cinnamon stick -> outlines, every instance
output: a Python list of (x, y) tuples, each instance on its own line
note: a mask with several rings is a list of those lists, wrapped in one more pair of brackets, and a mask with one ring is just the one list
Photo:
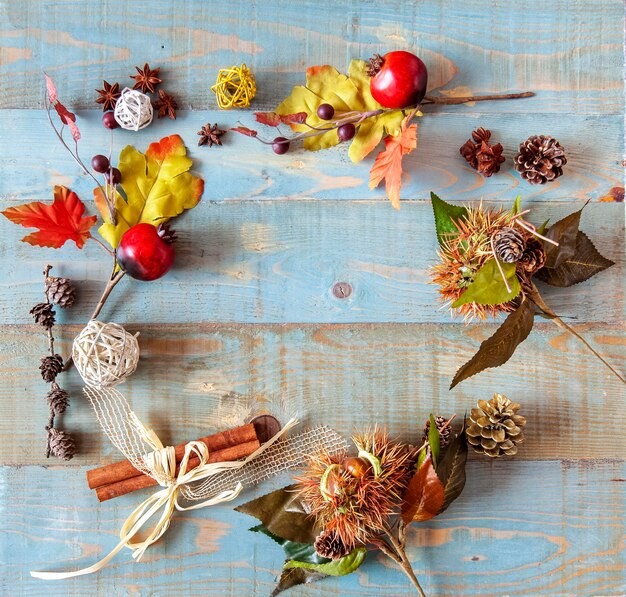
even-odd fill
[[(100, 502), (106, 501), (140, 489), (158, 485), (158, 483), (154, 478), (140, 473), (138, 476), (131, 477), (120, 481), (96, 488), (95, 492)], [(256, 438), (255, 440), (228, 447), (221, 450), (217, 450), (210, 452), (208, 462), (222, 462), (239, 460), (248, 456), (260, 447), (260, 442)], [(189, 459), (188, 470), (198, 465), (200, 461), (197, 456), (193, 456)], [(178, 474), (180, 467), (180, 463), (176, 469), (176, 474)]]
[[(136, 469), (128, 460), (125, 460), (87, 471), (86, 475), (89, 488), (94, 489), (136, 477), (141, 476), (142, 472)], [(257, 435), (254, 425), (251, 423), (246, 425), (223, 431), (197, 440), (205, 443), (211, 454), (228, 448), (257, 440)], [(184, 454), (186, 444), (182, 444), (175, 447), (177, 463), (181, 461)]]

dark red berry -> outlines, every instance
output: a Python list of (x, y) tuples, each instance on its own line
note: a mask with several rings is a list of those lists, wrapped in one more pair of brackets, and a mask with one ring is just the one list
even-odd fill
[(102, 118), (102, 122), (105, 127), (109, 129), (113, 129), (118, 128), (119, 125), (115, 119), (113, 111), (108, 111), (103, 114)]
[(317, 112), (318, 117), (323, 120), (330, 120), (333, 118), (335, 111), (333, 106), (327, 103), (323, 103), (318, 107)]
[(122, 176), (120, 170), (116, 168), (111, 168), (105, 172), (105, 178), (109, 184), (116, 185), (120, 183), (122, 179)]
[(110, 165), (109, 161), (107, 157), (101, 154), (93, 156), (91, 161), (91, 165), (94, 171), (101, 173), (106, 173), (109, 169)]
[(348, 123), (339, 127), (337, 131), (339, 140), (340, 142), (347, 141), (353, 138), (356, 132), (356, 128), (354, 124)]
[(285, 137), (279, 136), (274, 139), (272, 145), (273, 152), (279, 155), (285, 154), (289, 149), (289, 141)]
[(156, 227), (148, 223), (140, 223), (130, 228), (123, 234), (116, 252), (117, 261), (124, 272), (136, 279), (144, 281), (150, 281), (160, 278), (172, 267), (175, 255), (174, 245), (169, 241), (172, 237), (171, 232), (168, 237), (167, 230)]

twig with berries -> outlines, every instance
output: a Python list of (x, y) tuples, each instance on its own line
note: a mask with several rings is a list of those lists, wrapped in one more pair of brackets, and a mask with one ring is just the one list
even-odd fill
[(39, 368), (44, 381), (50, 385), (50, 389), (47, 395), (47, 400), (49, 408), (49, 416), (48, 423), (45, 428), (47, 432), (47, 439), (46, 458), (51, 455), (64, 460), (69, 460), (75, 455), (75, 442), (71, 435), (55, 426), (55, 417), (64, 413), (69, 405), (69, 393), (60, 387), (56, 380), (57, 376), (63, 370), (63, 359), (55, 350), (55, 341), (52, 330), (56, 322), (53, 304), (63, 308), (69, 308), (74, 304), (77, 292), (69, 279), (50, 276), (51, 265), (47, 265), (43, 273), (45, 282), (45, 302), (35, 305), (30, 311), (36, 323), (40, 325), (45, 329), (48, 340), (48, 355), (43, 357)]

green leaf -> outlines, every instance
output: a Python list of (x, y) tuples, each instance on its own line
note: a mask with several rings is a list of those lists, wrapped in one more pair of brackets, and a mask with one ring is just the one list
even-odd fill
[(332, 560), (322, 557), (317, 553), (313, 544), (296, 542), (287, 540), (272, 533), (262, 524), (249, 529), (250, 531), (264, 534), (270, 538), (282, 547), (285, 553), (286, 558), (309, 563), (318, 564), (327, 563)]
[(367, 552), (366, 547), (357, 547), (345, 557), (323, 564), (313, 564), (291, 560), (285, 563), (284, 568), (286, 570), (294, 568), (302, 568), (322, 573), (331, 576), (343, 576), (351, 573), (360, 567), (365, 559)]
[(313, 544), (316, 537), (320, 532), (315, 523), (314, 518), (309, 516), (305, 510), (301, 500), (295, 490), (295, 486), (290, 486), (275, 491), (236, 507), (235, 510), (252, 516), (261, 521), (269, 532), (283, 539), (300, 543)]
[(544, 235), (545, 235), (545, 230), (546, 232), (550, 220), (548, 219), (547, 218), (537, 230), (538, 233)]
[(556, 268), (567, 260), (572, 258), (576, 253), (576, 243), (580, 220), (582, 212), (585, 206), (579, 210), (569, 215), (550, 226), (545, 232), (544, 236), (559, 243), (558, 247), (552, 244), (544, 241), (544, 248), (546, 255), (546, 262), (544, 267), (552, 268)]
[(431, 192), (431, 200), (435, 219), (437, 238), (440, 246), (444, 244), (447, 239), (458, 234), (458, 230), (455, 222), (467, 217), (467, 209), (462, 206), (455, 206), (444, 201), (435, 194)]
[(438, 513), (445, 511), (449, 506), (461, 493), (464, 487), (466, 479), (465, 468), (467, 459), (468, 451), (467, 443), (465, 433), (465, 423), (459, 432), (446, 448), (444, 454), (437, 467), (436, 472), (444, 487), (444, 499)]
[(511, 213), (512, 215), (516, 215), (520, 213), (521, 211), (521, 195), (518, 195), (515, 200), (511, 209)]
[(404, 495), (401, 511), (401, 515), (405, 524), (429, 520), (438, 514), (444, 499), (444, 486), (435, 471), (430, 452), (423, 463), (417, 470), (411, 479)]
[(482, 342), (477, 353), (457, 371), (451, 384), (450, 390), (462, 381), (488, 368), (497, 367), (507, 362), (519, 344), (526, 339), (532, 329), (534, 320), (534, 304), (527, 299), (523, 299), (517, 309), (510, 314), (492, 336)]
[(270, 597), (274, 597), (284, 591), (292, 587), (303, 584), (306, 584), (318, 581), (330, 576), (316, 571), (303, 568), (291, 568), (282, 571), (280, 579), (278, 584), (272, 592)]
[(435, 417), (431, 412), (430, 417), (430, 423), (428, 437), (428, 442), (431, 451), (433, 464), (436, 468), (440, 452), (440, 434), (436, 424)]
[(578, 231), (576, 240), (575, 253), (573, 256), (565, 260), (556, 268), (551, 268), (545, 267), (539, 270), (535, 275), (536, 278), (548, 284), (558, 287), (569, 287), (584, 281), (590, 278), (596, 274), (614, 265), (614, 262), (602, 256), (597, 250), (590, 239), (582, 231)]
[(503, 262), (499, 263), (512, 291), (507, 290), (505, 283), (495, 258), (486, 262), (478, 271), (465, 291), (451, 306), (457, 308), (468, 303), (474, 303), (486, 305), (494, 305), (507, 302), (519, 295), (521, 288), (516, 273), (516, 265)]

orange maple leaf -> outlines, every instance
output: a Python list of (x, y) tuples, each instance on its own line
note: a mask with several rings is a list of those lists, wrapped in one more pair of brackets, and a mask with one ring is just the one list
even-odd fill
[(11, 221), (27, 228), (38, 228), (39, 230), (24, 237), (23, 241), (35, 246), (59, 248), (69, 240), (74, 241), (78, 248), (82, 249), (85, 243), (91, 236), (89, 230), (96, 223), (97, 217), (91, 216), (83, 217), (85, 206), (75, 193), (66, 187), (62, 186), (54, 186), (54, 202), (50, 204), (39, 202), (33, 202), (10, 208), (0, 212)]
[(386, 193), (394, 209), (400, 209), (400, 193), (402, 173), (402, 157), (417, 147), (417, 124), (408, 125), (409, 115), (403, 120), (400, 134), (396, 136), (389, 135), (385, 139), (385, 149), (378, 154), (370, 172), (369, 188), (372, 189), (378, 186), (385, 179)]

